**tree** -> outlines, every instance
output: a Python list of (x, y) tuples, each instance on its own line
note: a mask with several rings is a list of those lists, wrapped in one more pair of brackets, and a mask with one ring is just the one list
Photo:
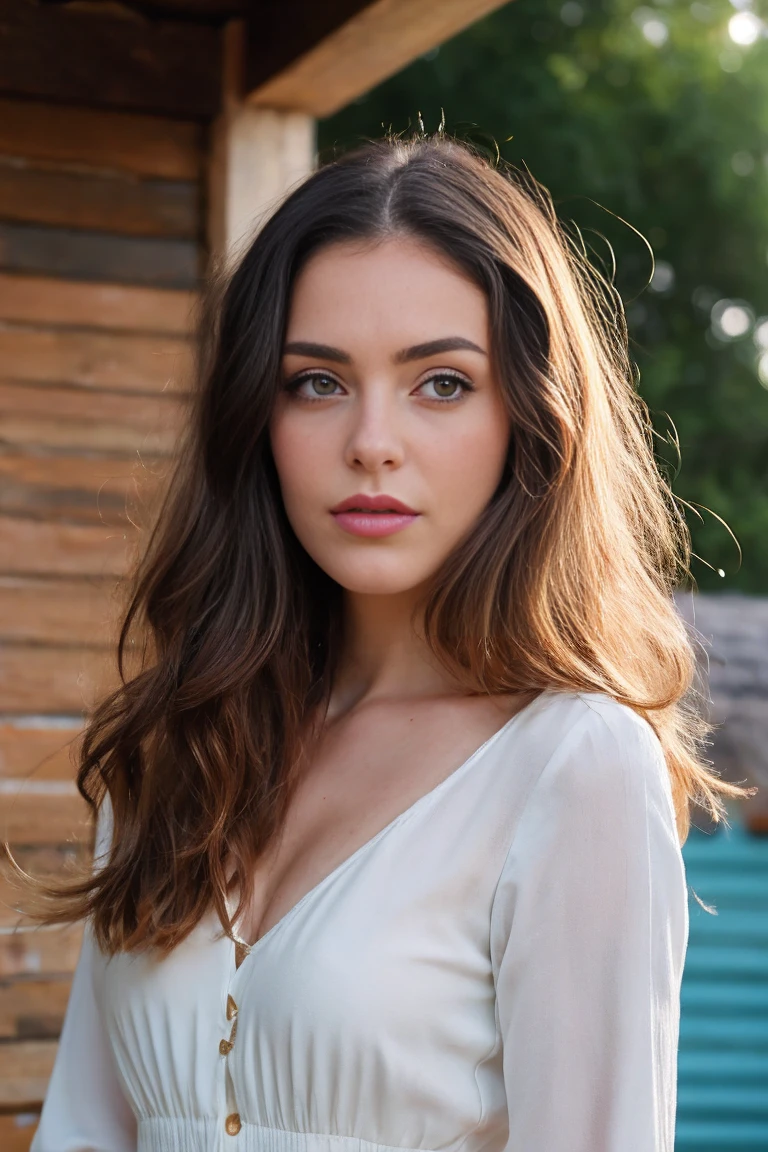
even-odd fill
[[(639, 370), (639, 391), (650, 407), (659, 436), (658, 456), (680, 498), (712, 510), (687, 514), (697, 555), (691, 568), (700, 587), (768, 593), (768, 29), (760, 13), (738, 0), (738, 10), (725, 0), (670, 0), (640, 7), (627, 0), (581, 3), (571, 0), (515, 0), (320, 125), (320, 151), (326, 156), (386, 129), (403, 130), (423, 117), (427, 131), (436, 128), (444, 109), (447, 130), (499, 149), (501, 158), (529, 171), (552, 191), (561, 219), (577, 223), (592, 246), (594, 259), (606, 267), (609, 243), (617, 261), (616, 282), (627, 307), (632, 356)], [(718, 517), (725, 519), (744, 549), (740, 568), (736, 546)], [(657, 269), (649, 286), (652, 264), (648, 246), (633, 229), (639, 230), (653, 249)], [(679, 437), (681, 467), (670, 442)]]

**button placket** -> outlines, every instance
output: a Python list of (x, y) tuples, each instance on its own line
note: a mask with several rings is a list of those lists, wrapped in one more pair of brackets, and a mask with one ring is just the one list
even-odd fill
[[(238, 1018), (238, 1005), (231, 992), (228, 991), (225, 1010), (226, 1019), (232, 1023), (229, 1038), (222, 1038), (219, 1043), (219, 1052), (225, 1059), (225, 1085), (227, 1114), (223, 1124), (227, 1135), (234, 1137), (241, 1131), (242, 1123), (237, 1104), (230, 1062), (227, 1058), (233, 1050), (237, 1032)], [(233, 952), (234, 967), (230, 969), (230, 982), (235, 979), (242, 962), (251, 950), (247, 943), (234, 933), (235, 941)], [(234, 909), (229, 899), (226, 900), (230, 917), (234, 914)]]
[[(233, 1081), (229, 1061), (225, 1064), (226, 1087), (226, 1098), (228, 1113), (224, 1122), (225, 1133), (230, 1136), (237, 1136), (241, 1129), (241, 1119), (239, 1113), (236, 1109), (236, 1102)], [(221, 1038), (219, 1045), (219, 1051), (222, 1057), (228, 1057), (233, 1049), (237, 1032), (238, 1018), (238, 1006), (232, 994), (228, 992), (225, 1012), (227, 1020), (232, 1022), (229, 1038)]]

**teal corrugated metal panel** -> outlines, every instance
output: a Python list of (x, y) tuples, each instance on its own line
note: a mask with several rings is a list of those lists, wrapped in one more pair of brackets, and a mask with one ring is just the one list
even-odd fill
[[(694, 828), (683, 850), (691, 899), (689, 945), (682, 987), (676, 1152), (768, 1152), (768, 838), (750, 837), (739, 823), (737, 814), (731, 814), (732, 826), (707, 835)], [(715, 915), (703, 910), (696, 898), (717, 911)]]

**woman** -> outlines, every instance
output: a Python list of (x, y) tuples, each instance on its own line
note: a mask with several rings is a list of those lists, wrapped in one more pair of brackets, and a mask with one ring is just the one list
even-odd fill
[(647, 412), (633, 390), (621, 309), (566, 239), (543, 192), (523, 187), (463, 146), (442, 137), (372, 143), (313, 174), (266, 223), (208, 312), (196, 404), (174, 477), (138, 574), (119, 649), (141, 665), (94, 715), (83, 743), (79, 787), (102, 816), (95, 873), (56, 892), (49, 920), (87, 919), (86, 936), (34, 1152), (373, 1151), (380, 1148), (478, 1152), (673, 1152), (679, 984), (687, 939), (686, 885), (680, 848), (693, 798), (721, 816), (728, 787), (696, 756), (704, 727), (686, 703), (694, 655), (669, 593), (686, 566), (686, 530), (654, 464)]

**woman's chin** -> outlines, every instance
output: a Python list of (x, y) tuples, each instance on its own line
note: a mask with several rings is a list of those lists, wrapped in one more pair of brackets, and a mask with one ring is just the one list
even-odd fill
[(359, 595), (382, 596), (396, 596), (416, 591), (425, 585), (433, 574), (432, 570), (426, 572), (422, 566), (412, 570), (404, 566), (393, 572), (391, 564), (380, 568), (368, 565), (362, 568), (346, 566), (335, 569), (325, 568), (327, 574), (347, 592)]

